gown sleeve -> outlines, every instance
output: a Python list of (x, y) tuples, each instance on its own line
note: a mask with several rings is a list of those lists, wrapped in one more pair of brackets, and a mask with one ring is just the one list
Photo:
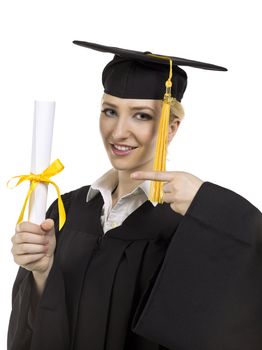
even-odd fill
[[(7, 341), (7, 350), (30, 350), (33, 328), (33, 323), (30, 319), (30, 306), (31, 294), (33, 283), (33, 279), (32, 272), (21, 267), (20, 266), (13, 286), (12, 295), (12, 309), (9, 322)], [(57, 200), (55, 200), (49, 208), (46, 214), (46, 218), (52, 218), (55, 223), (55, 232), (58, 233), (58, 217)], [(62, 197), (66, 212), (67, 212), (71, 201), (71, 192), (63, 195)], [(50, 274), (53, 273), (51, 268)]]
[(204, 182), (197, 193), (172, 238), (161, 268), (151, 289), (142, 299), (132, 322), (132, 331), (169, 349), (180, 350), (262, 350), (262, 216), (260, 211), (245, 199), (232, 191), (209, 182)]

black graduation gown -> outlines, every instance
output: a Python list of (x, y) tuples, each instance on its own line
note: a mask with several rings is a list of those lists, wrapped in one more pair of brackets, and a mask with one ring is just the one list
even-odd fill
[[(103, 200), (100, 194), (87, 203), (85, 202), (88, 186), (69, 193), (63, 196), (67, 214), (67, 221), (62, 231), (57, 233), (57, 245), (54, 264), (51, 270), (31, 328), (28, 321), (32, 276), (30, 272), (20, 268), (13, 287), (12, 306), (8, 335), (8, 350), (141, 350), (262, 350), (262, 216), (259, 210), (238, 194), (206, 181), (200, 188), (184, 216), (177, 214), (165, 203), (154, 207), (148, 200), (132, 213), (120, 226), (110, 230), (104, 236), (100, 220), (100, 216)], [(58, 225), (57, 203), (53, 202), (46, 217), (52, 217)]]

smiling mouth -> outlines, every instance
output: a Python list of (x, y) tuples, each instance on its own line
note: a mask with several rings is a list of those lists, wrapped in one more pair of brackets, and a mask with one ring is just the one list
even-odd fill
[(126, 146), (122, 146), (114, 144), (110, 144), (113, 154), (120, 155), (125, 155), (130, 154), (133, 150), (137, 148), (137, 147)]

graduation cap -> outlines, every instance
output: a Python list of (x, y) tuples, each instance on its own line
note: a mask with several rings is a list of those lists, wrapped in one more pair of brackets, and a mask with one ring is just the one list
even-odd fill
[[(166, 171), (166, 158), (168, 142), (168, 128), (170, 112), (170, 106), (174, 98), (181, 103), (187, 84), (187, 73), (179, 66), (187, 66), (209, 70), (222, 71), (227, 71), (226, 68), (212, 64), (166, 55), (153, 54), (149, 51), (143, 52), (102, 45), (94, 43), (82, 41), (73, 41), (74, 44), (102, 52), (115, 54), (113, 58), (105, 67), (102, 73), (102, 81), (104, 88), (104, 92), (117, 97), (129, 99), (163, 99), (162, 109), (159, 126), (155, 154), (153, 169), (155, 171)], [(157, 202), (162, 203), (162, 182), (151, 181), (150, 190), (150, 200)]]

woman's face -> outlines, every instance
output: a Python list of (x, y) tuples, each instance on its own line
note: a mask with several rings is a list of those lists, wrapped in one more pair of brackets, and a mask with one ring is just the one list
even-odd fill
[[(152, 170), (157, 133), (161, 112), (161, 100), (141, 99), (125, 99), (116, 97), (108, 94), (104, 94), (101, 103), (100, 126), (100, 130), (104, 145), (111, 163), (114, 168), (118, 170), (134, 171), (137, 170)], [(175, 133), (174, 127), (171, 126), (170, 133)], [(176, 122), (176, 128), (177, 129), (178, 123)]]

